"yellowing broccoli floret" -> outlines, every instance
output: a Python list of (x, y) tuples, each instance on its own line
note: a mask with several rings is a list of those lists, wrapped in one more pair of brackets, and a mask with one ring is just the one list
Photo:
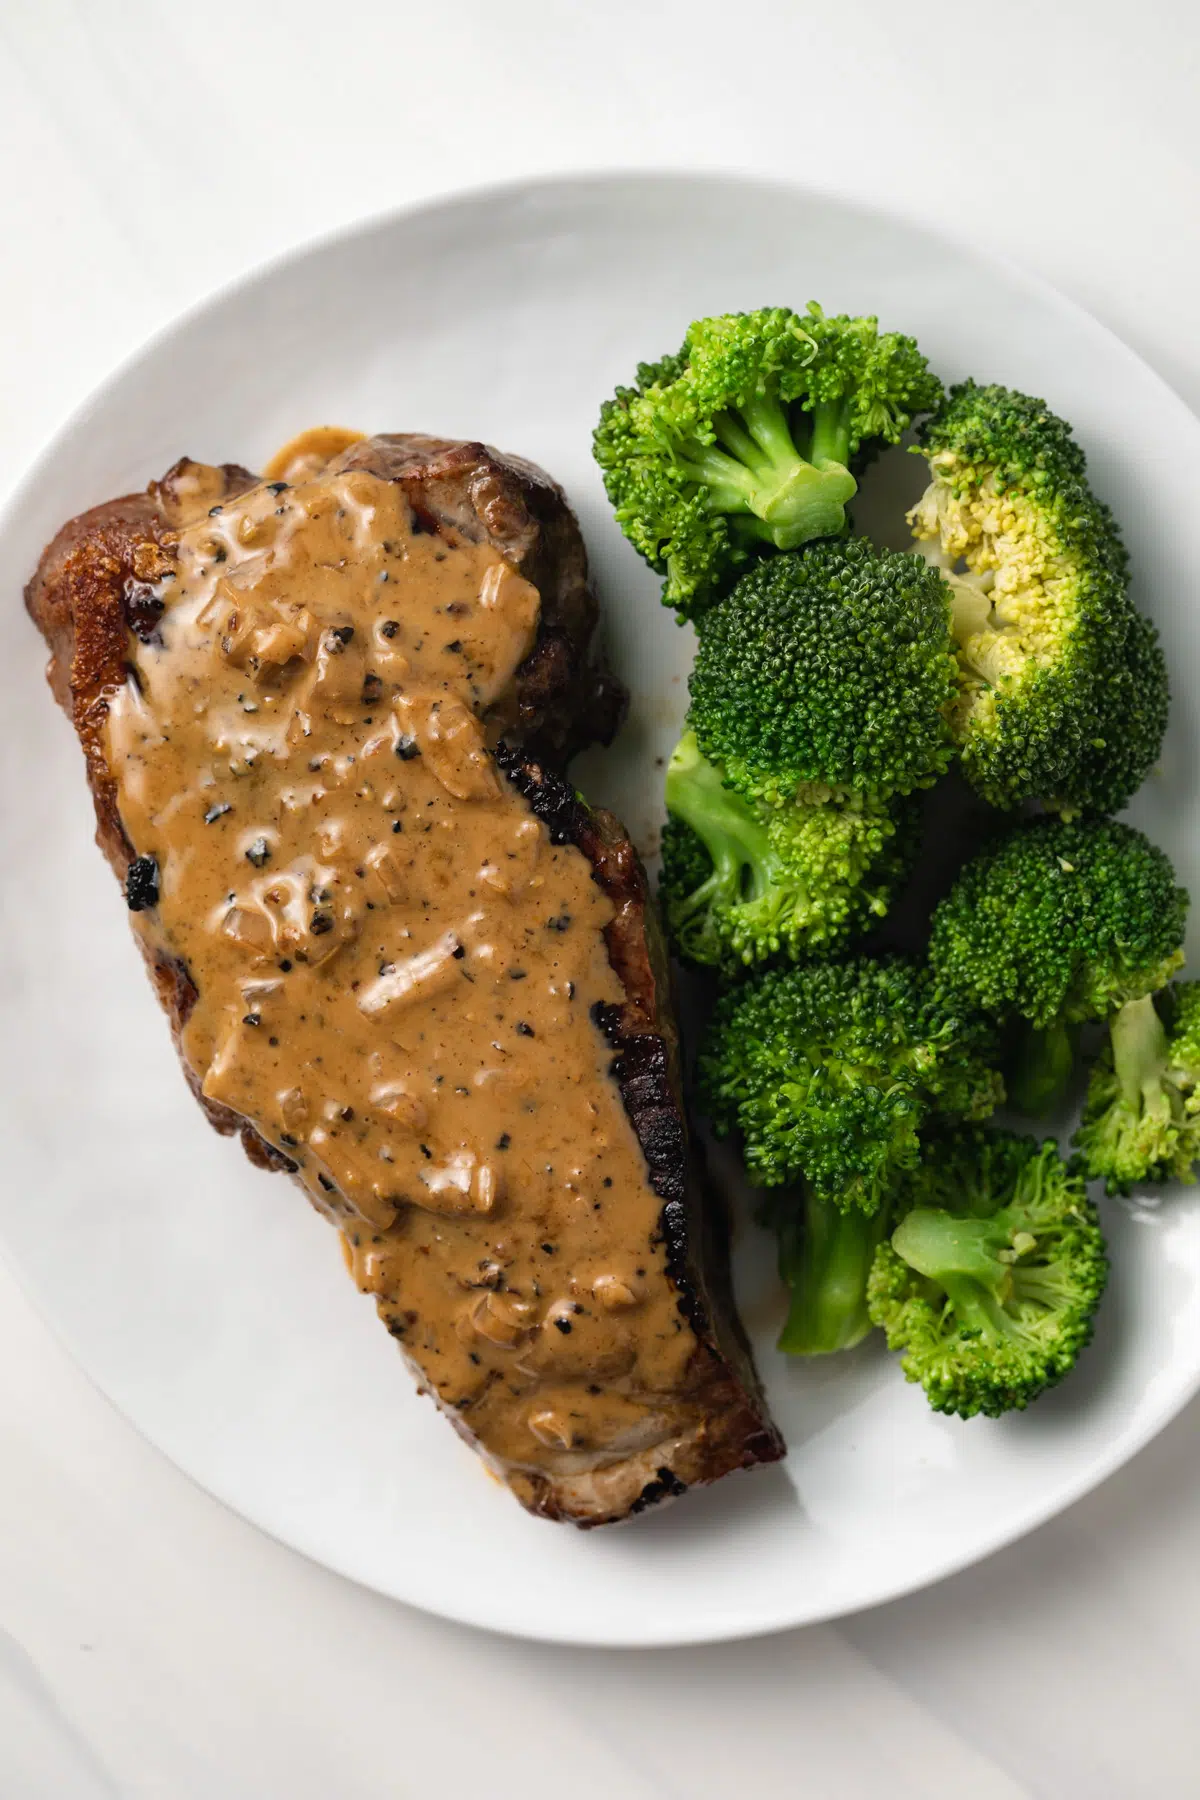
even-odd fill
[(1156, 634), (1127, 598), (1127, 556), (1110, 513), (1087, 486), (1084, 457), (1065, 423), (1037, 400), (1010, 390), (967, 383), (955, 388), (922, 433), (932, 481), (909, 517), (919, 548), (946, 574), (954, 594), (954, 631), (961, 670), (960, 694), (952, 718), (967, 777), (991, 804), (1007, 809), (1033, 797), (1062, 812), (1119, 810), (1138, 787), (1159, 754), (1167, 713), (1166, 673)]

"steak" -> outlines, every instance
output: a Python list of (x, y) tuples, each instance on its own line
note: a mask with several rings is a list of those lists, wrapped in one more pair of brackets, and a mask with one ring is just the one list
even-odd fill
[(733, 1469), (778, 1460), (784, 1447), (768, 1416), (730, 1295), (723, 1223), (688, 1145), (666, 966), (642, 867), (621, 826), (577, 797), (561, 771), (575, 749), (613, 736), (624, 696), (593, 647), (596, 611), (577, 525), (560, 489), (537, 467), (480, 445), (405, 433), (352, 442), (329, 461), (293, 459), (291, 479), (263, 482), (239, 466), (179, 463), (158, 483), (71, 520), (46, 550), (25, 600), (50, 649), (49, 681), (83, 745), (102, 849), (124, 885), (132, 922), (195, 1095), (218, 1131), (238, 1133), (256, 1164), (290, 1171), (340, 1232), (348, 1266), (406, 1355), (418, 1381), (532, 1512), (586, 1526), (615, 1521)]

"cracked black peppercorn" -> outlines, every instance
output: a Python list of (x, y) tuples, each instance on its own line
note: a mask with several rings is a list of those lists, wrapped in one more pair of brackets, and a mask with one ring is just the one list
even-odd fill
[(126, 882), (126, 897), (130, 912), (139, 912), (157, 907), (159, 896), (159, 871), (157, 861), (153, 856), (141, 855), (133, 859), (128, 868)]
[(148, 644), (159, 642), (157, 629), (165, 608), (164, 602), (149, 584), (138, 582), (129, 582), (125, 592), (125, 611), (130, 628), (141, 641)]
[(246, 857), (254, 867), (261, 868), (269, 861), (272, 853), (270, 844), (264, 835), (260, 835), (250, 844), (245, 853)]

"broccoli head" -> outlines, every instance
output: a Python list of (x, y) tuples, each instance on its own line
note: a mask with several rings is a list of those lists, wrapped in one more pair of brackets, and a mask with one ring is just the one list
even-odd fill
[(687, 730), (669, 761), (666, 781), (667, 823), (663, 838), (663, 873), (659, 891), (672, 947), (684, 961), (733, 969), (782, 955), (792, 959), (841, 944), (884, 912), (907, 863), (913, 836), (912, 820), (853, 794), (840, 801), (801, 801), (774, 807), (747, 798), (724, 783), (721, 770), (701, 754), (694, 733)]
[(1137, 1182), (1192, 1181), (1195, 1161), (1200, 1158), (1200, 982), (1177, 983), (1156, 997), (1148, 994), (1125, 1005), (1112, 1020), (1108, 1041), (1091, 1072), (1082, 1121), (1074, 1139), (1091, 1177), (1104, 1180), (1110, 1193), (1128, 1193)]
[(977, 1015), (942, 998), (924, 966), (899, 956), (762, 971), (719, 999), (699, 1061), (701, 1096), (718, 1136), (740, 1131), (750, 1180), (769, 1188), (803, 1180), (816, 1198), (870, 1214), (877, 1211), (895, 1171), (917, 1161), (919, 1128), (931, 1110), (973, 1119), (988, 1116), (1002, 1096), (1002, 1086), (989, 1061), (993, 1043), (989, 1028)]
[(901, 1351), (906, 1379), (921, 1384), (933, 1409), (965, 1418), (1022, 1409), (1070, 1372), (1092, 1335), (1094, 1318), (1106, 1284), (1108, 1265), (1103, 1236), (1081, 1172), (1063, 1162), (1053, 1141), (975, 1130), (930, 1141), (919, 1165), (900, 1177), (893, 1201), (898, 1223), (875, 1257), (867, 1285), (870, 1320), (884, 1329), (890, 1349)]
[(846, 503), (857, 490), (851, 460), (875, 443), (896, 443), (915, 415), (937, 405), (942, 391), (911, 338), (878, 331), (875, 318), (828, 317), (812, 302), (803, 315), (780, 307), (700, 319), (690, 326), (679, 354), (638, 367), (635, 387), (621, 387), (602, 407), (593, 446), (618, 523), (635, 548), (667, 579), (663, 598), (681, 617), (698, 615), (716, 598), (758, 549), (788, 549), (844, 529)]
[(1007, 809), (1033, 797), (1064, 813), (1117, 810), (1127, 802), (1158, 757), (1167, 716), (1167, 673), (1155, 630), (1127, 598), (1127, 556), (1111, 515), (1087, 485), (1084, 456), (1067, 426), (1038, 400), (1005, 388), (967, 383), (955, 387), (921, 434), (932, 480), (909, 516), (920, 549), (947, 574), (954, 594), (954, 630), (962, 674), (953, 723), (967, 777), (991, 804)]
[(863, 540), (844, 539), (767, 559), (746, 573), (701, 623), (686, 730), (668, 768), (663, 896), (669, 933), (679, 955), (692, 962), (730, 966), (836, 948), (883, 913), (910, 861), (916, 826), (914, 809), (894, 799), (932, 782), (954, 754), (946, 720), (957, 669), (949, 645), (947, 589), (940, 576), (915, 557), (875, 549)]
[(1086, 1019), (1104, 1019), (1126, 1003), (1163, 987), (1182, 962), (1188, 896), (1177, 884), (1169, 859), (1134, 828), (1121, 822), (1040, 819), (1018, 827), (970, 861), (934, 914), (929, 949), (930, 965), (945, 988), (998, 1019), (1020, 1019), (1029, 1027), (1017, 1054), (1010, 1095), (1023, 1110), (1040, 1111), (1062, 1088), (1074, 1062), (1071, 1027)]
[(931, 784), (955, 754), (947, 721), (956, 691), (957, 672), (949, 632), (949, 591), (941, 576), (915, 556), (878, 549), (863, 539), (844, 539), (761, 561), (702, 620), (690, 687), (689, 723), (705, 755), (722, 766), (727, 781), (750, 797), (780, 806), (801, 795), (819, 798), (849, 790), (881, 801)]

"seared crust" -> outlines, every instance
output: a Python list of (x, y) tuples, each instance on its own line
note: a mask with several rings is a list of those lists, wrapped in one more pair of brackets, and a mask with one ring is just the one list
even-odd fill
[[(162, 498), (184, 460), (144, 494), (127, 496), (105, 503), (70, 521), (48, 546), (25, 593), (26, 608), (51, 649), (46, 675), (56, 698), (74, 724), (83, 747), (97, 821), (97, 842), (123, 885), (133, 853), (119, 817), (116, 785), (104, 753), (103, 736), (110, 695), (126, 681), (128, 636), (138, 615), (139, 598), (171, 563)], [(148, 970), (170, 1024), (176, 1048), (197, 996), (187, 969), (175, 959), (144, 949)], [(240, 1134), (248, 1157), (262, 1167), (288, 1169), (294, 1167), (233, 1111), (205, 1097), (184, 1061), (188, 1083), (214, 1128), (224, 1135)], [(254, 477), (236, 465), (225, 465), (222, 471), (229, 496), (253, 485)]]
[(713, 1194), (704, 1190), (697, 1156), (689, 1145), (667, 959), (642, 864), (629, 837), (611, 813), (582, 804), (567, 780), (540, 764), (525, 749), (500, 744), (496, 760), (558, 843), (573, 843), (590, 861), (594, 876), (617, 910), (606, 932), (607, 955), (627, 995), (622, 1005), (596, 1008), (596, 1022), (615, 1052), (610, 1067), (647, 1160), (652, 1186), (662, 1202), (659, 1231), (681, 1306), (699, 1342), (688, 1371), (686, 1398), (696, 1406), (704, 1424), (672, 1445), (572, 1479), (530, 1478), (526, 1504), (543, 1515), (589, 1526), (610, 1522), (735, 1470), (780, 1460), (786, 1448), (768, 1413), (730, 1290), (726, 1222)]
[[(540, 591), (542, 606), (536, 645), (520, 672), (505, 730), (521, 747), (500, 746), (498, 761), (558, 842), (577, 845), (617, 909), (606, 936), (609, 956), (627, 999), (596, 1018), (614, 1050), (612, 1068), (662, 1203), (660, 1230), (681, 1305), (699, 1341), (688, 1374), (687, 1395), (702, 1422), (671, 1445), (571, 1478), (519, 1477), (512, 1484), (526, 1506), (544, 1516), (588, 1526), (614, 1521), (734, 1469), (778, 1460), (785, 1447), (769, 1419), (729, 1291), (727, 1250), (718, 1209), (701, 1187), (685, 1126), (666, 961), (641, 864), (626, 834), (611, 815), (587, 809), (552, 767), (587, 742), (609, 740), (623, 713), (625, 694), (592, 650), (596, 611), (577, 525), (559, 488), (538, 468), (480, 445), (405, 434), (361, 441), (340, 457), (334, 467), (364, 469), (400, 484), (424, 529), (492, 541)], [(171, 509), (178, 480), (192, 467), (185, 459), (145, 493), (111, 501), (69, 521), (47, 548), (25, 594), (27, 609), (49, 646), (48, 682), (81, 738), (97, 819), (97, 841), (123, 884), (134, 852), (120, 821), (115, 783), (103, 751), (109, 697), (127, 680), (129, 632), (146, 637), (156, 626), (150, 588), (171, 565)], [(189, 972), (177, 959), (147, 950), (148, 967), (177, 1044), (197, 996)], [(216, 1130), (240, 1134), (248, 1156), (260, 1166), (290, 1170), (292, 1165), (236, 1113), (204, 1097), (189, 1073), (189, 1083)], [(231, 463), (222, 467), (223, 498), (242, 492), (257, 478)]]

